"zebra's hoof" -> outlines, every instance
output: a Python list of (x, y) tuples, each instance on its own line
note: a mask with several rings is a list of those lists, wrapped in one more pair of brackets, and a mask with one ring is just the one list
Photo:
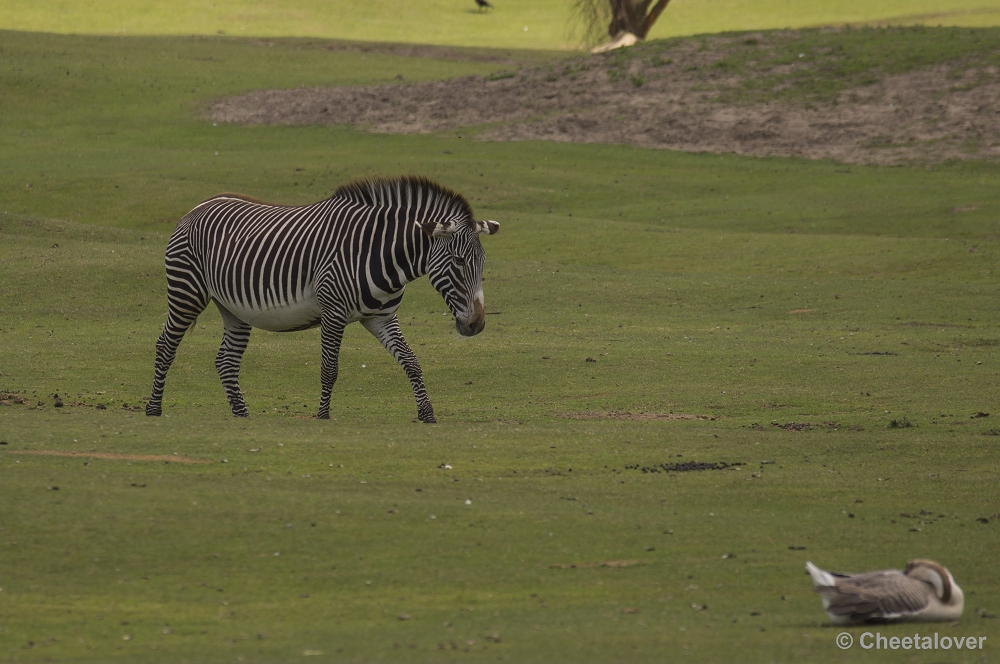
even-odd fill
[(323, 420), (327, 420), (331, 419), (329, 413), (321, 413), (317, 414), (316, 419)]
[(432, 413), (431, 415), (420, 417), (421, 421), (426, 424), (435, 424), (438, 422)]
[(146, 416), (161, 416), (162, 412), (162, 408), (158, 406), (154, 406), (147, 404), (145, 411)]

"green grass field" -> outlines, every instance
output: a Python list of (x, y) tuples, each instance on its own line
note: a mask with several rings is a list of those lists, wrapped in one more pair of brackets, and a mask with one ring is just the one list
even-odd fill
[[(483, 58), (415, 58), (327, 49), (321, 39), (260, 42), (222, 38), (60, 36), (3, 32), (0, 79), (0, 391), (0, 552), (0, 661), (118, 662), (317, 661), (845, 661), (992, 661), (1000, 640), (1000, 581), (993, 560), (1000, 538), (1000, 394), (999, 165), (972, 163), (903, 168), (647, 151), (622, 146), (477, 142), (474, 130), (415, 136), (374, 135), (344, 128), (214, 127), (200, 112), (218, 96), (256, 88), (415, 80), (483, 73), (541, 57), (536, 53), (483, 53)], [(359, 325), (348, 329), (329, 422), (310, 419), (318, 400), (319, 333), (253, 334), (241, 378), (253, 418), (231, 419), (213, 364), (222, 323), (210, 309), (184, 342), (170, 374), (162, 419), (136, 412), (151, 387), (153, 347), (165, 314), (162, 253), (173, 222), (204, 196), (229, 189), (281, 202), (315, 201), (357, 175), (407, 173), (428, 175), (468, 195), (479, 216), (501, 220), (502, 233), (486, 239), (489, 325), (478, 338), (458, 338), (440, 298), (424, 280), (408, 291), (401, 312), (405, 334), (420, 358), (440, 425), (417, 425), (408, 381), (395, 363)], [(916, 629), (988, 637), (984, 652), (842, 652), (802, 569), (806, 558), (835, 571), (899, 565), (916, 556), (938, 559), (951, 569), (968, 598), (962, 622)], [(739, 470), (648, 473), (640, 468), (687, 461), (740, 463)], [(177, 456), (177, 462), (86, 456), (96, 454)], [(649, 419), (648, 413), (707, 415), (699, 420)], [(881, 634), (913, 634), (914, 626), (887, 626)]]
[[(387, 0), (297, 0), (281, 2), (251, 2), (247, 0), (229, 0), (207, 3), (194, 0), (162, 1), (102, 0), (98, 3), (41, 3), (24, 0), (0, 0), (0, 29), (78, 34), (187, 35), (288, 36), (523, 49), (578, 49), (580, 32), (573, 19), (571, 0), (499, 0), (494, 11), (479, 13), (472, 0), (423, 0), (406, 4)], [(673, 0), (650, 34), (650, 39), (727, 31), (776, 29), (851, 24), (876, 24), (984, 27), (1000, 25), (1000, 7), (991, 0), (879, 0), (863, 3), (856, 0), (772, 0), (750, 3), (739, 0)]]

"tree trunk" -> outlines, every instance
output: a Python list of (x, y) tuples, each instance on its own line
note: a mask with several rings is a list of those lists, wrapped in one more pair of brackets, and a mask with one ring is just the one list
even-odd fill
[(613, 39), (622, 32), (628, 32), (640, 37), (645, 21), (646, 11), (652, 0), (611, 0), (611, 19), (608, 29), (609, 34)]
[(641, 32), (635, 33), (640, 39), (644, 40), (652, 26), (666, 7), (669, 1), (670, 0), (659, 0), (650, 12), (646, 15)]
[(575, 0), (575, 10), (582, 19), (591, 37), (599, 37), (602, 24), (607, 26), (607, 33), (612, 40), (597, 47), (592, 52), (600, 52), (631, 45), (646, 38), (651, 28), (668, 4), (670, 0)]

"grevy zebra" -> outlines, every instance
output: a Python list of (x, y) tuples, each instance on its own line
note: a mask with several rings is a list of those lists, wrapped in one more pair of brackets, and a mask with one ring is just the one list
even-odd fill
[(455, 317), (457, 331), (466, 337), (480, 333), (486, 324), (481, 283), (485, 255), (478, 237), (481, 233), (495, 234), (499, 229), (497, 221), (474, 221), (471, 207), (464, 197), (422, 177), (360, 180), (340, 187), (331, 198), (306, 206), (274, 205), (236, 194), (222, 194), (204, 201), (182, 218), (171, 237), (165, 254), (169, 315), (157, 343), (153, 390), (146, 406), (146, 415), (160, 416), (165, 378), (182, 337), (212, 300), (220, 311), (226, 328), (215, 363), (234, 416), (249, 416), (238, 382), (241, 360), (253, 327), (274, 331), (295, 331), (320, 326), (322, 345), (320, 420), (329, 418), (330, 396), (338, 374), (338, 356), (345, 326), (359, 320), (401, 364), (412, 385), (421, 422), (436, 422), (417, 359), (405, 341), (396, 316), (406, 283), (426, 274)]

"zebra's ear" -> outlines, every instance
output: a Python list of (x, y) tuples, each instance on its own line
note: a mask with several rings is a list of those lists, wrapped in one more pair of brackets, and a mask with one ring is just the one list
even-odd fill
[(457, 228), (456, 222), (449, 220), (441, 222), (423, 222), (419, 224), (424, 232), (431, 237), (439, 237), (453, 234)]
[(475, 222), (477, 232), (481, 234), (485, 233), (491, 235), (496, 234), (499, 230), (500, 225), (498, 222), (491, 220), (481, 220)]

